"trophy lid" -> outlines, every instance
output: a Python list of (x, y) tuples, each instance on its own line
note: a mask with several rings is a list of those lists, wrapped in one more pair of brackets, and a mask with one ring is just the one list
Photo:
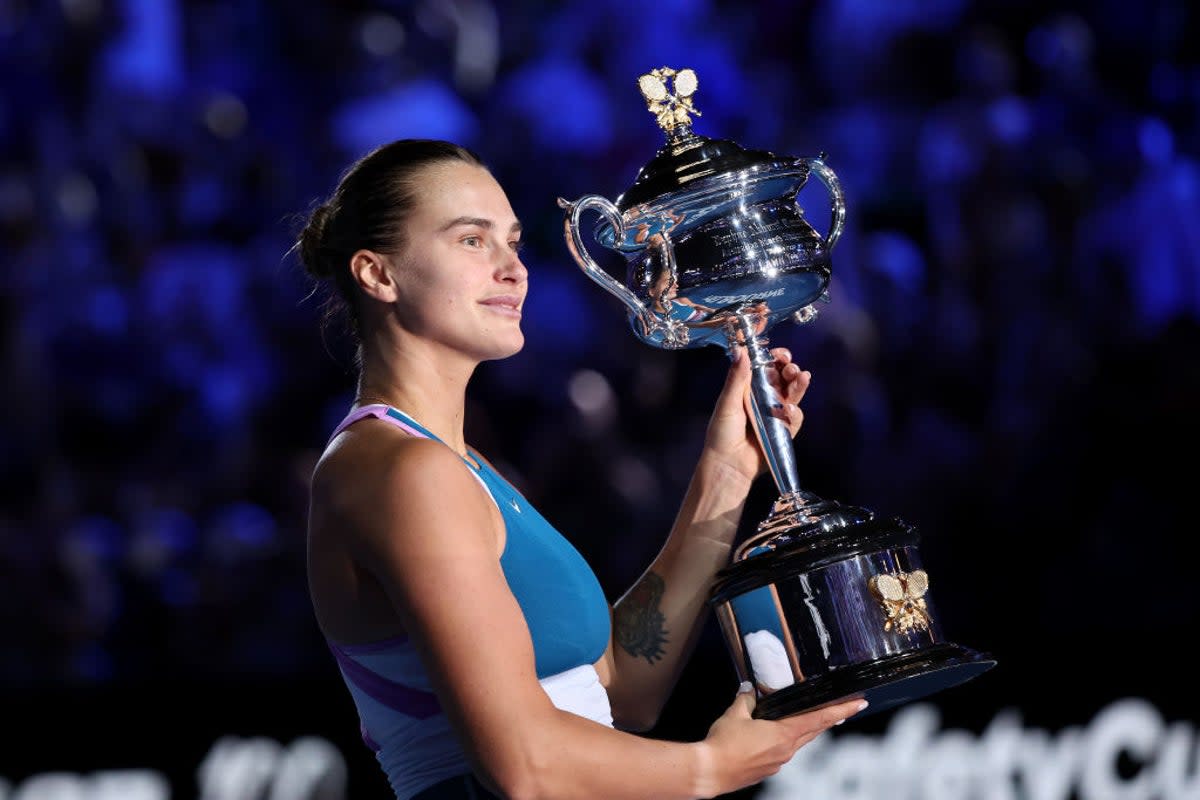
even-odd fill
[[(667, 141), (639, 171), (632, 186), (619, 197), (615, 205), (622, 213), (638, 205), (651, 203), (660, 197), (695, 188), (707, 178), (747, 171), (764, 171), (769, 174), (782, 169), (795, 174), (801, 185), (808, 173), (806, 160), (762, 150), (749, 150), (728, 139), (714, 139), (694, 133), (691, 127), (691, 115), (701, 116), (691, 99), (699, 84), (694, 70), (662, 67), (641, 76), (637, 82), (649, 109), (667, 136)], [(668, 90), (668, 80), (673, 91)]]

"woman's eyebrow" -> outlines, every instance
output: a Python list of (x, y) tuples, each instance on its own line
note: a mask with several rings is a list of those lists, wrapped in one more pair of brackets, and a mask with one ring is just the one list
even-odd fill
[[(491, 229), (495, 227), (495, 223), (491, 220), (486, 218), (466, 216), (461, 216), (451, 220), (441, 227), (438, 232), (442, 232), (458, 226), (475, 226), (487, 229)], [(520, 221), (516, 221), (510, 227), (510, 232), (518, 232), (522, 230), (522, 225)]]
[(449, 221), (439, 229), (439, 233), (458, 226), (475, 226), (490, 229), (494, 227), (494, 223), (489, 219), (477, 217), (464, 216), (460, 216)]

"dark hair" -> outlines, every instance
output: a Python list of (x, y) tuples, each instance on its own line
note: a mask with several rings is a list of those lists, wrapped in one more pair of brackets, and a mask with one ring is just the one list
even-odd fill
[(403, 222), (418, 201), (415, 177), (424, 168), (442, 162), (458, 161), (487, 168), (480, 156), (469, 149), (447, 141), (424, 139), (403, 139), (377, 147), (353, 163), (342, 175), (333, 194), (310, 212), (294, 246), (307, 273), (327, 286), (333, 284), (323, 303), (323, 326), (344, 314), (358, 349), (357, 361), (361, 364), (360, 319), (358, 289), (348, 268), (350, 257), (361, 248), (389, 254), (398, 252), (403, 246)]

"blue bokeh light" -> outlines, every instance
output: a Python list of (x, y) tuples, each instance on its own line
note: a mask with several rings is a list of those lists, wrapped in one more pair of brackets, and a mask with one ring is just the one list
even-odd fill
[(478, 122), (474, 113), (464, 99), (443, 82), (435, 79), (418, 79), (391, 90), (347, 101), (337, 111), (331, 122), (335, 139), (346, 153), (357, 155), (367, 151), (381, 143), (398, 138), (442, 138), (469, 145), (475, 142), (479, 134)]
[(182, 29), (180, 8), (174, 0), (120, 0), (119, 11), (122, 27), (120, 35), (109, 44), (104, 64), (108, 83), (119, 89), (161, 95), (177, 90), (183, 82)]

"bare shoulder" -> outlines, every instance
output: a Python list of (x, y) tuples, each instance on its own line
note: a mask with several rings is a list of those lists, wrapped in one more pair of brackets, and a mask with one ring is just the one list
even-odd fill
[(386, 423), (367, 418), (335, 438), (316, 465), (311, 480), (307, 557), (310, 589), (321, 628), (337, 641), (373, 641), (410, 629), (413, 596), (420, 594), (428, 574), (440, 574), (457, 563), (498, 564), (503, 534), (497, 523), (498, 513), (459, 456), (439, 441), (414, 437)]
[(390, 486), (421, 483), (423, 468), (444, 469), (455, 465), (458, 457), (440, 442), (411, 435), (380, 421), (368, 419), (362, 421), (336, 438), (319, 459), (312, 476), (313, 497), (333, 507), (347, 505), (356, 506), (358, 502), (378, 493), (380, 502), (385, 499)]
[(372, 551), (382, 545), (393, 548), (408, 540), (436, 533), (448, 516), (459, 517), (488, 541), (494, 540), (487, 499), (460, 457), (439, 441), (412, 436), (381, 421), (363, 420), (337, 438), (319, 460), (312, 477), (311, 492), (312, 535), (319, 537), (321, 530), (335, 530), (348, 546), (368, 546)]

